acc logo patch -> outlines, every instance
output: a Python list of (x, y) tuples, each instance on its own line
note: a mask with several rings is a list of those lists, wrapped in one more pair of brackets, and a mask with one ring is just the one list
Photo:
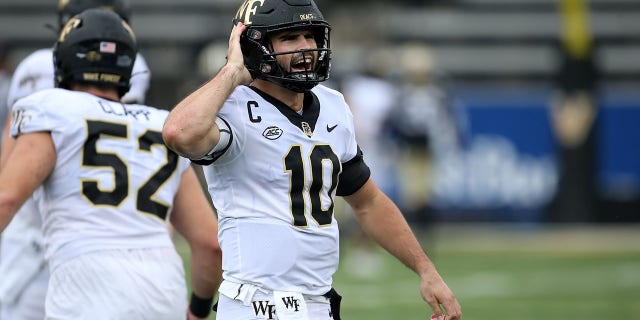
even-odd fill
[(270, 140), (275, 140), (282, 136), (283, 132), (279, 127), (275, 126), (269, 126), (264, 130), (262, 135), (266, 138)]

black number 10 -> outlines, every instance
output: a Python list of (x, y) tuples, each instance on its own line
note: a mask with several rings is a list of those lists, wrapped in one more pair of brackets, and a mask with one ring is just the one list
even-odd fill
[[(304, 195), (305, 177), (305, 165), (300, 145), (294, 145), (289, 150), (287, 154), (284, 158), (285, 169), (290, 175), (290, 207), (294, 226), (307, 227), (308, 223), (305, 213), (305, 203), (307, 198), (311, 201), (311, 217), (321, 226), (331, 224), (333, 215), (334, 202), (331, 195), (337, 186), (338, 182), (338, 175), (340, 171), (340, 163), (338, 158), (329, 145), (315, 145), (311, 151), (309, 156), (311, 183), (308, 192), (308, 198)], [(321, 199), (326, 189), (325, 196), (330, 200), (330, 204), (327, 208), (323, 208)], [(330, 170), (329, 181), (325, 181), (324, 168), (329, 166)], [(325, 182), (328, 188), (325, 188)]]

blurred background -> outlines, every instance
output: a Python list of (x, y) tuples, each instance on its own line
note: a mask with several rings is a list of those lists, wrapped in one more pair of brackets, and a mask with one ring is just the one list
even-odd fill
[[(315, 0), (332, 26), (332, 75), (327, 85), (343, 91), (355, 116), (358, 140), (378, 184), (401, 208), (464, 306), (465, 319), (607, 319), (617, 317), (640, 319), (640, 161), (640, 0)], [(146, 103), (168, 109), (209, 78), (223, 65), (231, 20), (241, 0), (132, 0), (132, 25), (153, 76)], [(344, 311), (347, 319), (425, 319), (429, 314), (418, 298), (416, 277), (367, 242), (345, 208), (337, 207), (346, 241), (336, 286), (346, 293)], [(0, 0), (0, 68), (9, 76), (19, 61), (35, 49), (51, 46), (56, 35), (44, 25), (56, 23), (55, 0)]]
[[(509, 221), (636, 222), (640, 220), (640, 92), (640, 2), (633, 0), (443, 0), (351, 1), (317, 0), (332, 28), (333, 59), (330, 86), (343, 90), (355, 113), (360, 143), (376, 172), (376, 180), (406, 211), (409, 218), (418, 221)], [(131, 22), (152, 72), (152, 81), (147, 104), (168, 108), (215, 73), (224, 62), (228, 34), (239, 0), (133, 0)], [(1, 0), (0, 5), (0, 37), (4, 69), (10, 72), (23, 57), (38, 48), (51, 46), (55, 34), (44, 25), (56, 25), (56, 0)]]

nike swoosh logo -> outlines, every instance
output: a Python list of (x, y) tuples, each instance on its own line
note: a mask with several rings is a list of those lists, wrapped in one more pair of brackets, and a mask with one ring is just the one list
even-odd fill
[(326, 126), (328, 127), (326, 127), (328, 132), (330, 132), (334, 130), (337, 126), (337, 123), (336, 125), (329, 127), (329, 125)]

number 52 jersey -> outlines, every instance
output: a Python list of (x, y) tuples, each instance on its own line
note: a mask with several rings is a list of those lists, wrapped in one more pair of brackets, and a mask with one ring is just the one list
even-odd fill
[(320, 85), (306, 93), (302, 115), (254, 87), (244, 86), (237, 87), (224, 104), (216, 121), (222, 133), (230, 136), (223, 145), (215, 148), (213, 154), (198, 163), (211, 164), (203, 168), (209, 191), (219, 216), (219, 239), (223, 252), (224, 279), (238, 283), (249, 283), (271, 290), (293, 291), (313, 295), (325, 294), (331, 287), (332, 277), (338, 266), (339, 248), (337, 223), (333, 215), (335, 195), (348, 195), (359, 189), (370, 176), (355, 139), (353, 117), (342, 95), (335, 91)]
[(87, 252), (105, 249), (125, 249), (163, 247), (173, 247), (167, 228), (167, 223), (182, 174), (189, 166), (189, 162), (168, 149), (163, 142), (161, 132), (168, 111), (142, 105), (129, 105), (101, 98), (88, 93), (58, 89), (46, 89), (19, 100), (13, 106), (12, 136), (35, 132), (50, 132), (55, 148), (57, 158), (54, 169), (42, 186), (41, 208), (46, 249), (45, 257), (50, 260), (51, 270), (59, 263)]

